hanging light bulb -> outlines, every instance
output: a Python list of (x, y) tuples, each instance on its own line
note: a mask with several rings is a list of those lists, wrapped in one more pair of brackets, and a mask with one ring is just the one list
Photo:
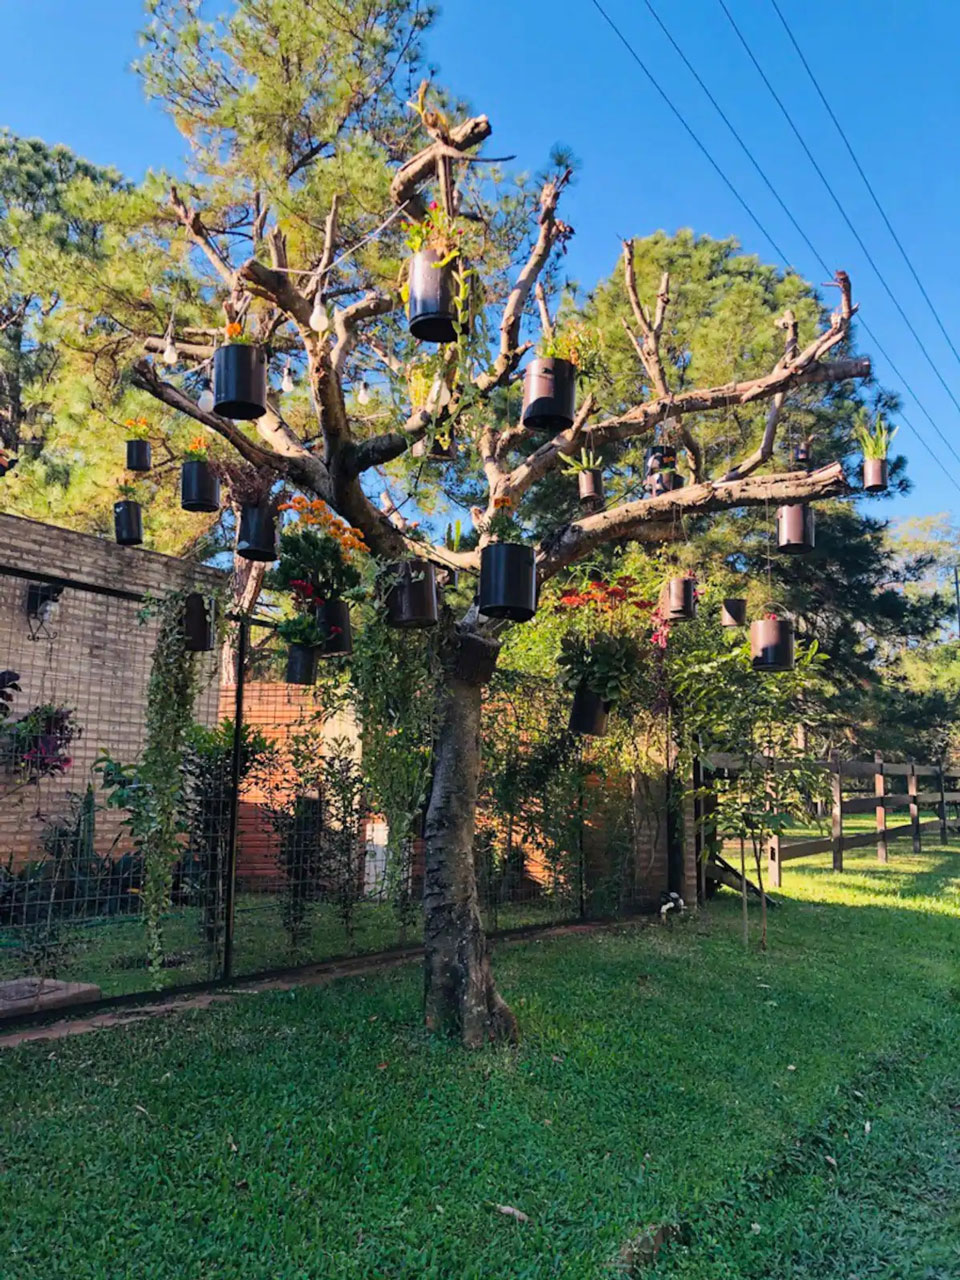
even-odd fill
[(172, 333), (168, 332), (162, 356), (163, 362), (169, 366), (175, 366), (179, 361), (179, 355), (173, 338)]
[(209, 379), (205, 379), (202, 384), (201, 390), (197, 401), (198, 407), (201, 411), (208, 412), (212, 412), (214, 408), (214, 397), (212, 387)]
[(369, 404), (371, 398), (369, 388), (366, 380), (362, 380), (357, 395), (357, 402), (361, 405), (365, 405)]
[(281, 383), (281, 389), (283, 393), (288, 394), (294, 391), (295, 385), (290, 366), (289, 361), (285, 366)]
[(318, 292), (316, 296), (309, 320), (310, 327), (319, 334), (325, 333), (329, 327), (330, 322), (325, 308)]

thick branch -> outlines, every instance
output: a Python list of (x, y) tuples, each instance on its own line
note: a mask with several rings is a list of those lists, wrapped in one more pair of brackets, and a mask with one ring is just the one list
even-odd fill
[(170, 185), (170, 206), (194, 243), (205, 255), (224, 282), (232, 288), (234, 281), (234, 273), (228, 261), (216, 245), (210, 233), (205, 226), (199, 211), (190, 207), (182, 200), (175, 185)]
[(331, 369), (338, 378), (342, 375), (348, 355), (355, 343), (358, 326), (365, 320), (388, 313), (396, 308), (397, 297), (371, 292), (359, 300), (343, 308), (337, 309), (334, 314), (334, 329), (337, 341), (330, 358)]
[[(760, 446), (738, 465), (733, 468), (723, 477), (724, 482), (743, 478), (754, 471), (772, 456), (776, 436), (776, 432), (785, 398), (785, 393), (779, 392), (774, 398), (767, 416), (764, 433)], [(789, 309), (777, 323), (786, 333), (784, 355), (777, 367), (781, 368), (796, 357), (798, 346), (798, 331), (795, 313)]]
[(515, 504), (520, 496), (540, 480), (559, 463), (561, 453), (570, 455), (578, 445), (587, 421), (594, 410), (596, 403), (593, 394), (588, 394), (580, 406), (573, 424), (541, 446), (516, 467), (498, 485), (493, 497), (510, 497)]
[(427, 209), (418, 193), (419, 186), (436, 173), (439, 161), (452, 149), (456, 152), (468, 150), (481, 144), (493, 132), (487, 116), (479, 116), (467, 120), (450, 130), (447, 141), (438, 138), (405, 163), (396, 173), (391, 184), (390, 194), (394, 206), (405, 206), (412, 217), (419, 221), (425, 216)]

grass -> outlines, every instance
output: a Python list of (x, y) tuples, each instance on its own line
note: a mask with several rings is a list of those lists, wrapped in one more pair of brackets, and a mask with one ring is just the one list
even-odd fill
[[(635, 926), (514, 945), (496, 956), (501, 985), (522, 1020), (522, 1046), (469, 1055), (420, 1031), (417, 966), (315, 988), (236, 997), (230, 1004), (115, 1031), (3, 1052), (0, 1091), (0, 1276), (26, 1280), (105, 1280), (128, 1275), (183, 1280), (406, 1280), (607, 1276), (625, 1241), (654, 1225), (675, 1223), (684, 1239), (661, 1253), (651, 1272), (688, 1277), (945, 1277), (959, 1275), (960, 1103), (960, 858), (956, 849), (932, 848), (915, 858), (900, 843), (884, 868), (867, 854), (851, 855), (841, 876), (814, 859), (790, 865), (781, 910), (771, 913), (771, 951), (743, 950), (737, 898), (729, 894), (675, 929)], [(498, 1204), (524, 1211), (526, 1223), (500, 1213)]]

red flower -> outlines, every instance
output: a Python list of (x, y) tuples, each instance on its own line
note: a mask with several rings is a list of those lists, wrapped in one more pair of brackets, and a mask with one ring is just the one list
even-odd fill
[(438, 207), (437, 201), (431, 201), (428, 206), (430, 211), (436, 211)]
[(342, 628), (335, 625), (331, 625), (329, 629), (331, 636), (339, 635), (342, 634)]

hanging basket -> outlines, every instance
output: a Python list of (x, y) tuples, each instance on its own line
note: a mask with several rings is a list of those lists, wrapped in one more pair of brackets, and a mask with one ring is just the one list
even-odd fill
[(118, 501), (114, 505), (114, 515), (115, 539), (118, 545), (127, 546), (140, 545), (143, 541), (143, 531), (141, 507), (139, 502), (130, 499)]
[(131, 471), (144, 472), (150, 472), (152, 465), (152, 450), (150, 441), (141, 439), (126, 440), (126, 468)]
[(214, 355), (214, 413), (235, 420), (253, 420), (262, 417), (266, 411), (267, 375), (267, 360), (265, 350), (257, 344), (233, 343), (217, 348)]
[(576, 410), (576, 367), (569, 361), (559, 358), (535, 358), (527, 365), (524, 374), (524, 392), (521, 422), (531, 430), (556, 432), (572, 426)]
[(888, 459), (863, 459), (863, 487), (866, 492), (882, 492), (888, 489)]
[(488, 684), (493, 678), (499, 652), (499, 645), (473, 634), (467, 633), (460, 636), (454, 673), (457, 678), (470, 684), (483, 685)]
[(453, 273), (455, 264), (449, 263), (441, 267), (437, 265), (443, 258), (435, 249), (423, 249), (414, 255), (410, 261), (408, 279), (408, 326), (410, 334), (418, 341), (442, 344), (453, 343), (457, 336)]
[(414, 559), (395, 563), (388, 566), (385, 575), (386, 590), (384, 600), (387, 612), (388, 625), (399, 628), (412, 629), (432, 627), (438, 623), (438, 605), (435, 568), (431, 562), (423, 559)]
[(722, 601), (720, 621), (723, 628), (737, 628), (746, 625), (747, 602), (745, 598), (727, 598)]
[(696, 616), (696, 581), (693, 577), (679, 576), (668, 580), (663, 590), (662, 609), (665, 619), (672, 621), (694, 620)]
[(586, 507), (596, 509), (602, 505), (604, 498), (603, 474), (601, 469), (597, 468), (578, 472), (578, 492), (580, 503)]
[(780, 553), (797, 555), (809, 553), (815, 547), (815, 517), (813, 509), (804, 503), (779, 507), (776, 514), (777, 532), (777, 549)]
[(348, 602), (335, 597), (327, 600), (317, 609), (318, 620), (328, 635), (320, 651), (321, 656), (329, 657), (350, 655), (352, 651), (352, 631)]
[(750, 629), (750, 640), (752, 664), (755, 670), (766, 672), (779, 672), (792, 670), (794, 666), (795, 652), (794, 624), (792, 620), (773, 617), (760, 619), (753, 622)]
[(220, 507), (220, 481), (207, 460), (186, 460), (181, 467), (181, 508), (187, 511), (197, 513), (216, 513)]
[(215, 645), (214, 602), (197, 592), (187, 594), (184, 603), (183, 617), (184, 649), (189, 652), (205, 652), (212, 651)]
[(316, 682), (318, 663), (318, 651), (316, 647), (293, 643), (289, 644), (285, 675), (286, 684), (311, 685)]
[(518, 622), (528, 622), (536, 613), (537, 597), (535, 554), (533, 547), (514, 543), (492, 543), (482, 549), (479, 588), (479, 612), (489, 617), (503, 618)]
[(568, 726), (570, 732), (583, 736), (603, 737), (606, 733), (608, 716), (610, 706), (582, 680), (576, 689), (571, 709)]
[(270, 562), (276, 559), (276, 541), (275, 516), (271, 503), (242, 503), (240, 518), (236, 554), (242, 558), (257, 562)]

